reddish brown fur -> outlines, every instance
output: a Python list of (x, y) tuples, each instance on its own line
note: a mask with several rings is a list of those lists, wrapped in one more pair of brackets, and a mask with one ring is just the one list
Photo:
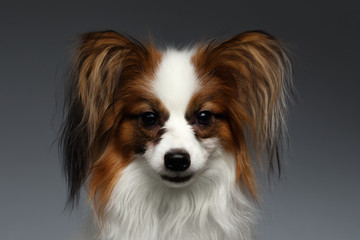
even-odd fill
[(200, 137), (220, 136), (224, 149), (235, 154), (236, 158), (236, 176), (242, 186), (247, 188), (255, 200), (257, 195), (257, 189), (253, 166), (250, 159), (248, 149), (252, 147), (246, 143), (245, 131), (252, 133), (253, 145), (256, 153), (268, 155), (271, 169), (273, 165), (273, 158), (276, 153), (283, 129), (284, 119), (286, 113), (285, 98), (287, 88), (291, 86), (291, 71), (288, 59), (279, 41), (267, 34), (260, 32), (247, 32), (238, 35), (229, 40), (222, 43), (215, 41), (207, 45), (200, 46), (193, 59), (194, 64), (201, 82), (202, 90), (193, 99), (191, 104), (193, 108), (201, 108), (200, 104), (208, 103), (203, 108), (207, 108), (220, 116), (214, 123), (214, 127), (208, 129), (205, 135), (202, 130), (198, 130)]
[[(236, 157), (236, 175), (241, 185), (244, 189), (247, 188), (252, 196), (256, 199), (256, 189), (255, 178), (251, 164), (244, 136), (243, 135), (244, 128), (249, 121), (246, 112), (241, 107), (236, 100), (233, 82), (229, 81), (227, 82), (217, 78), (206, 75), (201, 75), (201, 69), (198, 69), (199, 71), (201, 83), (201, 90), (194, 95), (189, 105), (188, 114), (191, 115), (191, 112), (198, 112), (206, 110), (211, 111), (214, 115), (211, 125), (203, 128), (195, 125), (194, 129), (197, 137), (201, 139), (212, 137), (218, 137), (221, 139), (221, 143), (225, 151), (232, 152)], [(197, 65), (198, 57), (204, 57), (197, 55), (194, 58), (195, 65)]]
[[(128, 91), (126, 95), (122, 94), (122, 88), (119, 89), (119, 93), (116, 98), (114, 109), (110, 110), (106, 115), (104, 129), (114, 128), (108, 142), (105, 150), (101, 157), (95, 161), (90, 172), (90, 199), (94, 199), (94, 205), (101, 220), (102, 213), (108, 201), (115, 184), (118, 179), (123, 168), (127, 166), (133, 159), (134, 154), (141, 153), (145, 150), (147, 144), (157, 144), (160, 138), (163, 133), (162, 126), (169, 116), (168, 112), (159, 100), (144, 90), (140, 95), (138, 91), (132, 91), (126, 86), (123, 87)], [(141, 124), (140, 114), (149, 111), (156, 111), (160, 117), (159, 122), (156, 126), (150, 127), (146, 127)], [(149, 86), (149, 82), (145, 83)]]
[[(148, 142), (157, 142), (161, 132), (159, 127), (155, 129), (146, 129), (139, 123), (139, 116), (142, 112), (155, 109), (160, 112), (164, 122), (168, 114), (162, 105), (152, 94), (150, 90), (150, 82), (153, 77), (154, 72), (161, 58), (161, 54), (151, 46), (145, 47), (114, 32), (85, 34), (84, 41), (80, 48), (77, 61), (82, 61), (78, 89), (84, 108), (83, 121), (87, 121), (87, 127), (89, 131), (90, 147), (93, 151), (89, 154), (94, 161), (90, 167), (89, 178), (89, 198), (93, 200), (97, 213), (100, 218), (122, 169), (130, 163), (134, 154), (140, 152)], [(83, 61), (81, 55), (86, 56)]]

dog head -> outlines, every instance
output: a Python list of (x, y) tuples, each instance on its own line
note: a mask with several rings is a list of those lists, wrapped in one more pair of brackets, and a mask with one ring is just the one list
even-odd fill
[(85, 181), (89, 181), (90, 196), (101, 211), (108, 201), (112, 191), (124, 168), (133, 161), (141, 159), (148, 167), (148, 174), (166, 187), (186, 187), (205, 171), (214, 155), (220, 150), (234, 155), (236, 177), (239, 184), (256, 198), (256, 184), (253, 166), (248, 153), (252, 149), (267, 160), (270, 167), (279, 166), (278, 150), (285, 135), (286, 101), (287, 96), (292, 87), (290, 62), (280, 41), (266, 33), (258, 31), (241, 33), (224, 42), (219, 39), (184, 50), (167, 49), (163, 50), (156, 49), (153, 44), (144, 45), (135, 40), (112, 31), (85, 33), (81, 38), (73, 63), (66, 96), (66, 116), (61, 141), (64, 154), (64, 164), (69, 190), (69, 201), (76, 200)]

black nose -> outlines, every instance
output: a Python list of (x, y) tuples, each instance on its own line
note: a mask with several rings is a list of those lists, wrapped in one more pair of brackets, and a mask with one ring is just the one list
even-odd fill
[(176, 172), (184, 171), (189, 168), (190, 164), (190, 156), (185, 150), (181, 149), (172, 149), (172, 150), (166, 153), (164, 157), (165, 163), (165, 167), (170, 170)]

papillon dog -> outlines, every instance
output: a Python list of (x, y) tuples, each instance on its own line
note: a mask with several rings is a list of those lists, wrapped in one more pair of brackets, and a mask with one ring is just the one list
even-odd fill
[(132, 38), (113, 31), (87, 33), (81, 36), (72, 64), (65, 99), (65, 118), (61, 138), (65, 174), (68, 184), (68, 203), (73, 206), (78, 202), (81, 189), (86, 186), (89, 202), (93, 209), (93, 218), (77, 239), (89, 240), (247, 240), (255, 238), (254, 227), (257, 217), (258, 189), (254, 169), (273, 169), (280, 172), (280, 153), (286, 137), (287, 102), (293, 87), (292, 80), (292, 70), (288, 54), (281, 41), (262, 31), (250, 31), (239, 34), (225, 41), (219, 38), (184, 49), (167, 48), (162, 50), (155, 47), (153, 41), (143, 44)]

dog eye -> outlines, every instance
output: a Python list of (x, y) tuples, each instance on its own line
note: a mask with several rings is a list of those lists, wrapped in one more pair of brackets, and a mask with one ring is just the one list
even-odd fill
[(157, 123), (158, 117), (156, 113), (150, 112), (145, 112), (141, 114), (141, 121), (142, 125), (147, 126), (147, 127), (155, 125)]
[(211, 124), (212, 120), (212, 118), (213, 114), (209, 111), (202, 111), (197, 114), (197, 122), (202, 125), (207, 125)]

